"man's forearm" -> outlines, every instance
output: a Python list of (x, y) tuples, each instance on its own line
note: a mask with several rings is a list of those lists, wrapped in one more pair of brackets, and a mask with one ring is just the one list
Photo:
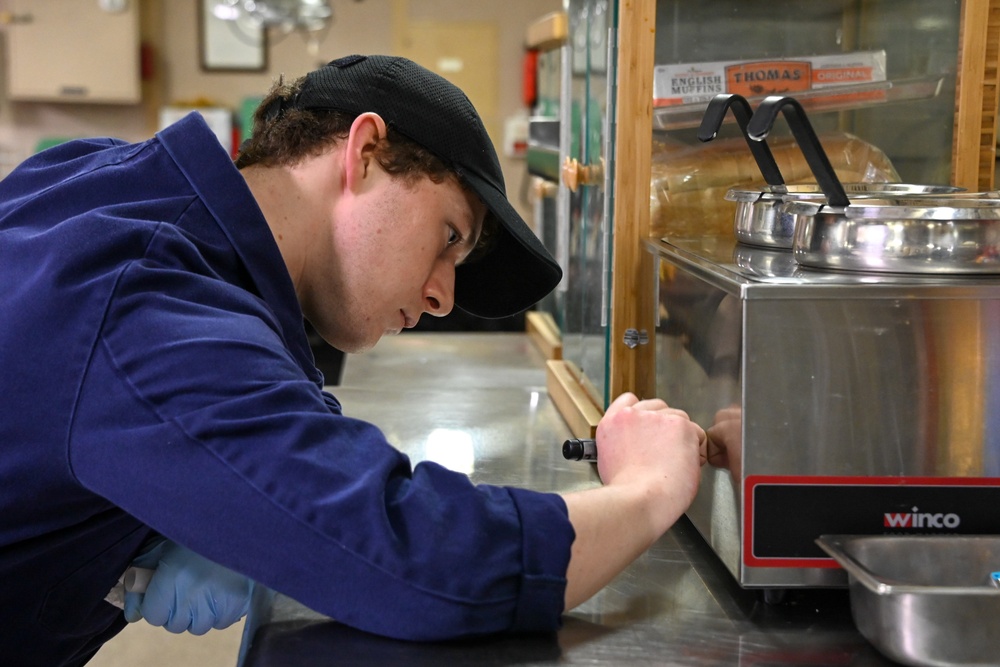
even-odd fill
[(576, 533), (567, 574), (565, 601), (566, 610), (572, 609), (591, 597), (653, 544), (683, 513), (687, 505), (686, 500), (656, 494), (635, 485), (617, 485), (565, 494), (569, 517)]

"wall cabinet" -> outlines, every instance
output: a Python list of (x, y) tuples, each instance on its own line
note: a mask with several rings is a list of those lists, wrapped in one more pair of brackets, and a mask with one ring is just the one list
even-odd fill
[(10, 100), (20, 101), (133, 104), (141, 101), (140, 71), (139, 0), (11, 0), (8, 4), (10, 14), (6, 28), (7, 46), (7, 93)]

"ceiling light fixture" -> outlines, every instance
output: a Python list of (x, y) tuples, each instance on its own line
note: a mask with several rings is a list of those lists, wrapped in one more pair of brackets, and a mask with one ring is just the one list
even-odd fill
[(213, 13), (217, 18), (239, 24), (276, 30), (286, 34), (298, 30), (304, 35), (310, 52), (315, 55), (318, 51), (320, 42), (333, 20), (333, 8), (328, 0), (219, 0), (213, 8)]

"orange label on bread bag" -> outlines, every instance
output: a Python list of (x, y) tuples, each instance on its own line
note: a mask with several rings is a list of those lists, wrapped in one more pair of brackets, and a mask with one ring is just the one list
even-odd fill
[(810, 62), (778, 60), (779, 61), (761, 61), (732, 65), (725, 68), (727, 92), (739, 94), (747, 97), (809, 90), (812, 84), (812, 68)]

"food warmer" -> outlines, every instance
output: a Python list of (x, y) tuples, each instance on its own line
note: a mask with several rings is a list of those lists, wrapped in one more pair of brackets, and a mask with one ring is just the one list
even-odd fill
[(727, 457), (703, 468), (700, 491), (687, 516), (742, 586), (774, 592), (793, 587), (844, 586), (847, 575), (814, 541), (822, 534), (1000, 534), (1000, 273), (937, 275), (824, 270), (801, 266), (790, 252), (751, 247), (723, 237), (666, 238), (647, 242), (657, 263), (659, 315), (655, 333), (657, 394), (688, 411), (723, 446)]

